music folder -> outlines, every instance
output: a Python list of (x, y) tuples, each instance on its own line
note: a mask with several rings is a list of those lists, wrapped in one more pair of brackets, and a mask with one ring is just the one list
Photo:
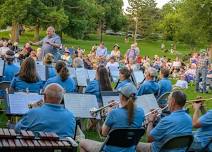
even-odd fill
[(132, 72), (132, 76), (134, 80), (137, 85), (141, 84), (145, 78), (143, 71), (139, 70), (136, 70)]
[(48, 78), (48, 73), (47, 75), (48, 71), (47, 73), (48, 69), (47, 66), (46, 66), (42, 64), (38, 64), (37, 62), (36, 67), (36, 69), (39, 76), (42, 81), (46, 81)]
[(87, 86), (88, 74), (86, 70), (87, 69), (81, 68), (76, 68), (76, 77), (78, 86), (82, 86), (83, 87)]
[(98, 108), (98, 105), (97, 100), (95, 95), (87, 94), (82, 94), (70, 93), (66, 93), (64, 96), (64, 103), (65, 107), (73, 113), (75, 117), (80, 118), (93, 118), (100, 119), (100, 115), (97, 115), (97, 117), (92, 116), (90, 112), (91, 109), (94, 108)]
[(5, 64), (4, 60), (0, 59), (0, 76), (3, 76), (4, 72), (4, 68)]
[(30, 104), (38, 101), (42, 99), (43, 99), (43, 95), (42, 95), (35, 93), (18, 92), (16, 92), (12, 94), (8, 94), (7, 97), (7, 106), (8, 106), (7, 110), (7, 114), (12, 115), (22, 115), (26, 113), (29, 109), (28, 104)]

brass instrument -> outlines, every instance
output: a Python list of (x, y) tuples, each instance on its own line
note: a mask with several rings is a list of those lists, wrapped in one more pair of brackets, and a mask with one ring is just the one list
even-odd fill
[(212, 98), (202, 99), (200, 96), (199, 98), (192, 100), (190, 100), (185, 103), (190, 104), (191, 104), (195, 102), (198, 102), (196, 103), (201, 102), (212, 100)]
[(39, 100), (39, 101), (32, 103), (28, 104), (29, 109), (36, 108), (37, 107), (41, 107), (44, 103), (44, 101), (43, 100)]
[(91, 109), (90, 110), (91, 115), (95, 117), (96, 117), (98, 113), (100, 113), (106, 109), (106, 108), (111, 107), (115, 105), (117, 105), (121, 102), (117, 102), (113, 100), (112, 99), (111, 103), (108, 104), (104, 106), (99, 108), (95, 108), (95, 107)]

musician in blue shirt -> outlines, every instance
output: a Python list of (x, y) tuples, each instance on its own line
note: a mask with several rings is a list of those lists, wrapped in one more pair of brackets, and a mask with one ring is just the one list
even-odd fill
[(158, 97), (159, 97), (165, 93), (167, 92), (171, 92), (172, 88), (172, 84), (170, 80), (168, 79), (169, 75), (169, 69), (163, 68), (160, 70), (160, 74), (161, 80), (158, 82), (159, 86), (159, 90)]
[(28, 90), (29, 92), (33, 92), (40, 93), (40, 92), (43, 88), (43, 83), (40, 79), (36, 71), (35, 61), (31, 57), (27, 57), (22, 63), (21, 66), (20, 71), (13, 79), (10, 86), (10, 90), (13, 91), (24, 91)]
[(130, 81), (131, 72), (127, 69), (129, 68), (123, 67), (125, 68), (121, 68), (119, 71), (119, 80), (121, 82), (118, 82), (117, 86), (113, 89), (118, 90), (126, 85), (130, 83), (132, 83), (131, 79)]
[(86, 88), (85, 93), (93, 94), (96, 95), (99, 106), (102, 106), (101, 93), (101, 91), (112, 91), (112, 88), (111, 83), (109, 77), (109, 75), (107, 69), (103, 66), (101, 65), (97, 68), (96, 72), (96, 76), (95, 80), (91, 81)]
[(63, 98), (64, 91), (62, 87), (58, 84), (54, 83), (47, 86), (44, 91), (44, 103), (41, 107), (32, 109), (24, 115), (20, 121), (16, 124), (15, 129), (18, 133), (21, 130), (29, 130), (35, 132), (41, 132), (39, 131), (46, 132), (53, 132), (57, 134), (58, 136), (63, 137), (74, 137), (75, 133), (76, 122), (73, 113), (66, 109), (61, 105), (60, 104)]
[[(201, 102), (196, 102), (198, 103), (193, 103), (194, 112), (193, 117), (193, 127), (198, 128), (200, 128), (195, 132), (194, 133), (194, 140), (190, 148), (191, 151), (199, 152), (204, 150), (202, 149), (206, 148), (208, 151), (212, 151), (212, 110), (210, 110), (205, 114), (201, 116), (201, 108), (203, 103)], [(210, 141), (210, 145), (209, 147), (209, 143)]]
[(16, 65), (14, 64), (13, 63), (15, 56), (14, 52), (10, 50), (8, 50), (5, 55), (5, 64), (3, 76), (3, 81), (11, 81), (15, 75), (19, 72), (20, 69), (21, 68)]
[(153, 123), (155, 122), (158, 113), (156, 112), (151, 113), (148, 118), (147, 135), (148, 141), (149, 143), (139, 143), (137, 146), (137, 150), (138, 152), (147, 151), (152, 152), (156, 152), (160, 151), (161, 146), (166, 139), (171, 137), (175, 137), (179, 135), (192, 134), (192, 122), (191, 118), (183, 109), (184, 106), (186, 102), (186, 96), (183, 92), (179, 91), (174, 91), (170, 96), (168, 103), (168, 108), (171, 113), (170, 115), (165, 117), (159, 121), (159, 122), (154, 129), (153, 127)]
[(157, 75), (157, 73), (156, 69), (155, 69), (151, 67), (149, 68), (145, 71), (145, 75), (146, 79), (143, 84), (139, 87), (137, 94), (139, 96), (146, 94), (155, 94), (153, 95), (157, 96), (159, 89), (159, 85), (154, 81), (156, 80), (154, 80)]
[(52, 77), (56, 76), (56, 71), (52, 64), (54, 60), (54, 56), (50, 53), (47, 53), (44, 58), (43, 63), (44, 61), (44, 65), (46, 65), (48, 69), (48, 78), (52, 78)]
[(49, 84), (53, 83), (57, 83), (61, 85), (64, 89), (66, 93), (75, 92), (76, 90), (76, 85), (75, 81), (71, 78), (69, 74), (69, 70), (67, 69), (66, 64), (64, 61), (59, 61), (61, 60), (57, 61), (55, 68), (57, 72), (57, 76), (50, 78), (47, 80), (45, 85), (44, 88)]
[[(109, 132), (111, 129), (118, 128), (139, 128), (141, 127), (144, 120), (144, 112), (142, 108), (138, 108), (135, 106), (136, 94), (137, 90), (133, 84), (128, 84), (120, 89), (120, 101), (121, 107), (116, 109), (112, 110), (107, 117), (102, 127), (102, 135), (106, 136)], [(100, 150), (102, 143), (100, 142), (94, 141), (87, 139), (80, 141), (80, 152), (97, 152)], [(131, 148), (126, 148), (111, 146), (104, 146), (103, 151), (106, 152), (120, 152), (118, 151), (125, 152), (134, 152), (136, 147), (135, 146), (129, 147)]]

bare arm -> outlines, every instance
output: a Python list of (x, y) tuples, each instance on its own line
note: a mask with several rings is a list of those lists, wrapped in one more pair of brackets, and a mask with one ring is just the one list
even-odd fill
[(108, 125), (103, 124), (102, 128), (102, 132), (101, 132), (103, 136), (107, 136), (108, 132), (109, 134), (110, 127), (106, 126)]
[(201, 126), (199, 119), (199, 118), (201, 115), (200, 107), (202, 106), (202, 103), (195, 103), (193, 104), (194, 112), (192, 122), (193, 126), (196, 128), (200, 128)]

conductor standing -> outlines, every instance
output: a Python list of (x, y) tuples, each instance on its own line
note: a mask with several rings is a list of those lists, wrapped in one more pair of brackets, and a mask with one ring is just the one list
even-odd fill
[(55, 31), (54, 27), (50, 26), (48, 27), (46, 32), (47, 36), (45, 37), (40, 41), (33, 43), (34, 42), (29, 42), (33, 45), (41, 45), (41, 51), (38, 57), (40, 61), (41, 60), (42, 60), (47, 53), (49, 53), (53, 54), (55, 60), (59, 60), (60, 59), (60, 55), (58, 51), (58, 47), (59, 49), (61, 45), (61, 39), (55, 32)]

